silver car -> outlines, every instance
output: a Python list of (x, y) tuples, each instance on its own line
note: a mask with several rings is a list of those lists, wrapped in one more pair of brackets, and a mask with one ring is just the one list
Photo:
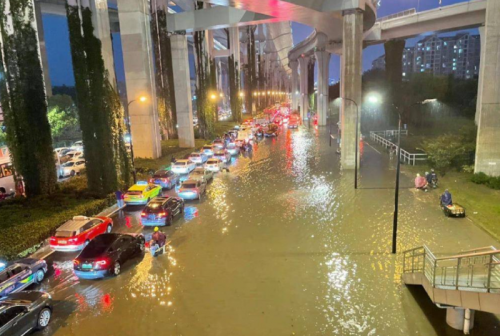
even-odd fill
[(212, 180), (213, 180), (214, 174), (212, 171), (207, 170), (202, 167), (198, 167), (189, 175), (188, 179), (190, 180), (194, 180), (201, 181), (207, 183)]

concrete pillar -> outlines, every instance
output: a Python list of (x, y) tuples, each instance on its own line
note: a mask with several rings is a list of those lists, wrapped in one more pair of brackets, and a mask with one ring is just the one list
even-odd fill
[(236, 64), (236, 68), (240, 74), (241, 61), (240, 63), (240, 37), (239, 28), (237, 27), (232, 27), (228, 29), (230, 34), (229, 36), (230, 42), (230, 52), (234, 57), (234, 59)]
[(309, 56), (299, 58), (300, 74), (300, 115), (303, 121), (307, 117), (308, 107), (309, 107), (308, 92), (308, 66), (310, 58)]
[(44, 31), (42, 18), (41, 3), (35, 0), (35, 12), (37, 29), (39, 45), (40, 54), (43, 73), (47, 98), (48, 97), (52, 96), (52, 86), (50, 76), (48, 60), (46, 47), (44, 35)]
[(176, 109), (176, 111), (178, 126), (179, 146), (182, 148), (190, 148), (195, 147), (195, 142), (193, 124), (192, 101), (190, 82), (187, 39), (185, 35), (171, 35), (171, 42), (172, 64), (174, 73), (173, 73)]
[(485, 49), (485, 42), (486, 38), (485, 33), (485, 28), (486, 27), (482, 26), (478, 28), (480, 36), (480, 62), (479, 66), (478, 87), (477, 102), (476, 107), (475, 122), (477, 126), (479, 123), (479, 118), (481, 113), (482, 99), (482, 90), (484, 74), (484, 69), (483, 65)]
[(481, 66), (483, 73), (483, 79), (478, 91), (481, 96), (481, 104), (478, 127), (475, 167), (475, 172), (482, 172), (488, 175), (495, 176), (500, 176), (500, 70), (500, 1), (488, 1), (486, 6), (485, 37), (484, 53), (481, 62)]
[(346, 100), (347, 98), (353, 100), (358, 104), (359, 110), (361, 110), (361, 104), (362, 90), (361, 86), (362, 66), (363, 19), (363, 12), (358, 9), (355, 10), (345, 11), (343, 14), (343, 45), (342, 49), (343, 63), (343, 80), (342, 85), (343, 89), (342, 112), (341, 129), (342, 139), (341, 164), (344, 169), (355, 169), (356, 126), (359, 130), (359, 123), (356, 123), (358, 109), (351, 101)]
[[(102, 57), (103, 57), (105, 67), (108, 72), (108, 78), (112, 86), (116, 89), (117, 84), (116, 79), (114, 64), (113, 46), (112, 45), (109, 16), (107, 1), (97, 0), (89, 0), (92, 13), (92, 21), (94, 28), (94, 34), (101, 42)], [(134, 154), (136, 149), (134, 144)]]
[[(148, 0), (119, 0), (118, 5), (119, 22), (125, 22), (120, 26), (127, 92), (128, 101), (136, 100), (129, 107), (134, 153), (136, 157), (157, 158), (161, 155), (161, 148), (160, 135), (154, 78), (154, 67), (152, 55), (152, 49)], [(141, 103), (138, 99), (142, 96), (147, 96), (147, 103)]]
[(317, 101), (318, 123), (319, 126), (323, 126), (327, 124), (327, 120), (329, 109), (329, 66), (330, 62), (331, 54), (327, 52), (323, 49), (324, 50), (317, 50), (315, 54), (318, 64), (318, 94)]
[(469, 334), (469, 332), (474, 326), (474, 310), (467, 309), (456, 307), (451, 308), (447, 308), (446, 317), (446, 321), (449, 326), (457, 330), (463, 330), (465, 334)]

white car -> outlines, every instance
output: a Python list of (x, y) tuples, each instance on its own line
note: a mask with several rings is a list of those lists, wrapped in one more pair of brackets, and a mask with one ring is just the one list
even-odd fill
[(193, 152), (195, 153), (191, 153), (188, 159), (197, 164), (200, 165), (204, 164), (208, 159), (208, 158), (204, 153), (198, 152)]
[(67, 147), (59, 147), (54, 149), (54, 153), (60, 156), (64, 154), (68, 149), (69, 151), (69, 148)]
[(224, 167), (224, 163), (220, 160), (215, 158), (210, 158), (205, 164), (205, 169), (214, 172), (220, 172)]
[(171, 171), (177, 174), (188, 174), (196, 168), (196, 164), (190, 160), (182, 159), (184, 160), (178, 160), (174, 163), (173, 163), (171, 167)]
[(216, 158), (220, 160), (224, 163), (229, 163), (231, 160), (231, 154), (226, 150), (216, 150), (214, 153), (213, 159), (214, 158)]
[(214, 174), (213, 172), (206, 169), (202, 167), (198, 167), (189, 175), (188, 180), (192, 180), (201, 181), (207, 183), (212, 180), (213, 180)]
[(214, 152), (214, 146), (212, 145), (206, 145), (202, 147), (201, 152), (203, 153), (210, 158), (211, 157), (213, 156)]
[(72, 147), (75, 148), (83, 148), (83, 141), (77, 141), (73, 143)]
[(227, 145), (227, 150), (232, 156), (237, 155), (240, 153), (240, 150), (238, 146), (233, 142), (232, 142)]
[(83, 160), (76, 160), (74, 161), (70, 161), (65, 163), (61, 165), (60, 170), (59, 177), (65, 177), (70, 176), (79, 175), (84, 168), (85, 170), (85, 161)]
[(83, 151), (72, 151), (68, 152), (64, 155), (66, 156), (72, 161), (78, 158), (83, 156)]

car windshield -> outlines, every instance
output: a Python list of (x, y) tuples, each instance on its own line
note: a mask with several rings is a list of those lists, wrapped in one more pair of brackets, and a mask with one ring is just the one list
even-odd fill
[(182, 186), (182, 188), (191, 189), (196, 188), (196, 184), (194, 183), (184, 183)]
[(65, 163), (61, 166), (66, 167), (70, 167), (74, 166), (75, 163), (73, 162), (69, 162)]
[(56, 237), (67, 238), (75, 236), (75, 231), (56, 231), (55, 236)]
[(217, 164), (218, 162), (218, 160), (208, 160), (207, 163), (210, 164)]
[(175, 165), (179, 166), (183, 166), (187, 164), (187, 162), (183, 161), (178, 161), (180, 162), (176, 162)]
[(235, 144), (233, 143), (229, 143), (227, 147), (228, 148), (235, 148)]
[(84, 248), (79, 257), (84, 258), (94, 258), (98, 257), (104, 253), (117, 238), (118, 237), (114, 235), (104, 234), (105, 235), (100, 235), (95, 238)]
[(203, 148), (206, 150), (212, 150), (212, 146), (204, 146)]

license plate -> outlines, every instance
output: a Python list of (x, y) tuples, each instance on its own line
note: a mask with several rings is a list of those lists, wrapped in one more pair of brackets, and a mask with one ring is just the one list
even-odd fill
[(61, 240), (59, 240), (58, 243), (61, 244), (67, 244), (67, 241)]
[(149, 214), (148, 219), (154, 220), (152, 219), (155, 219), (155, 215), (150, 215)]
[(92, 265), (90, 264), (83, 264), (82, 267), (82, 269), (91, 269), (92, 267)]

